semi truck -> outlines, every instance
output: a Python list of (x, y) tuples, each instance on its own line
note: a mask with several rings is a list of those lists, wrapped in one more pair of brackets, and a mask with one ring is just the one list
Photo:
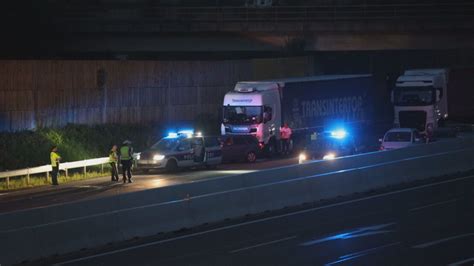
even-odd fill
[(420, 69), (406, 70), (403, 75), (397, 78), (396, 85), (393, 90), (391, 97), (394, 107), (394, 127), (415, 128), (422, 134), (431, 134), (444, 125), (447, 120), (466, 123), (474, 123), (474, 68), (455, 68), (451, 69)]
[[(301, 147), (312, 133), (326, 130), (348, 128), (351, 134), (362, 134), (366, 137), (370, 135), (371, 125), (375, 111), (373, 102), (379, 100), (374, 97), (375, 83), (372, 75), (366, 74), (362, 75), (328, 75), (276, 80), (238, 82), (233, 90), (224, 95), (221, 135), (254, 135), (269, 154), (273, 154), (279, 150), (280, 130), (283, 123), (288, 123), (293, 132), (292, 139), (293, 147)], [(363, 138), (358, 138), (361, 142)]]

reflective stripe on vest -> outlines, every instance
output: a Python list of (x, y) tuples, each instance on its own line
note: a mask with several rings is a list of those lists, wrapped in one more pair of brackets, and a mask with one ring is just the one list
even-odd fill
[(126, 146), (122, 146), (120, 149), (121, 160), (130, 160), (131, 158), (129, 153), (130, 149), (130, 147)]

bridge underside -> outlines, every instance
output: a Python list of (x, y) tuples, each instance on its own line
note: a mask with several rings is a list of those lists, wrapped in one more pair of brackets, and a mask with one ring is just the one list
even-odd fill
[(77, 6), (71, 5), (71, 1), (52, 1), (52, 7), (29, 10), (16, 6), (0, 11), (0, 29), (4, 37), (0, 43), (0, 58), (41, 57), (51, 58), (62, 57), (94, 57), (117, 58), (152, 57), (175, 53), (226, 53), (247, 54), (252, 56), (256, 53), (288, 53), (295, 54), (317, 51), (409, 50), (466, 49), (474, 49), (474, 4), (468, 1), (431, 4), (367, 5), (278, 6), (261, 9), (234, 7), (158, 7), (149, 2), (144, 2), (140, 5), (132, 2), (120, 5), (98, 1), (99, 6), (86, 6), (77, 1)]
[(263, 33), (252, 32), (225, 34), (212, 33), (206, 34), (160, 34), (150, 35), (134, 34), (125, 36), (94, 34), (79, 34), (62, 39), (52, 38), (43, 38), (39, 43), (26, 40), (21, 44), (3, 42), (1, 45), (0, 56), (4, 58), (39, 57), (102, 57), (124, 59), (163, 56), (167, 54), (180, 55), (193, 54), (226, 54), (235, 53), (235, 55), (276, 54), (299, 54), (308, 52), (329, 51), (362, 51), (385, 50), (429, 50), (474, 49), (474, 34), (470, 32), (403, 32), (395, 33), (373, 32), (360, 33), (348, 32), (309, 32), (298, 34)]

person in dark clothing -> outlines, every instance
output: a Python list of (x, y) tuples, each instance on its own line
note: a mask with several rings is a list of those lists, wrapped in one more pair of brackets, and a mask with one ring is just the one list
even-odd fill
[(123, 183), (126, 183), (128, 176), (128, 183), (132, 183), (132, 175), (131, 170), (133, 159), (133, 149), (131, 145), (131, 141), (127, 140), (123, 142), (123, 144), (120, 149), (120, 160), (122, 165), (123, 177)]
[(282, 146), (282, 154), (285, 155), (289, 155), (290, 151), (290, 143), (292, 132), (291, 128), (289, 127), (287, 123), (284, 123), (284, 125), (280, 130)]
[(117, 145), (113, 145), (109, 153), (109, 162), (111, 166), (111, 180), (114, 181), (118, 181), (119, 178), (118, 173), (118, 160)]

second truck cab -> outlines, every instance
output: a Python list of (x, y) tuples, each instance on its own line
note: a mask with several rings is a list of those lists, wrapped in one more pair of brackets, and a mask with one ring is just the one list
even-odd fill
[(394, 127), (415, 128), (422, 134), (432, 133), (438, 127), (438, 123), (441, 119), (445, 119), (448, 115), (447, 110), (447, 87), (448, 71), (445, 69), (419, 69), (415, 70), (407, 70), (402, 76), (398, 77), (395, 88), (392, 92), (392, 101), (394, 105)]

